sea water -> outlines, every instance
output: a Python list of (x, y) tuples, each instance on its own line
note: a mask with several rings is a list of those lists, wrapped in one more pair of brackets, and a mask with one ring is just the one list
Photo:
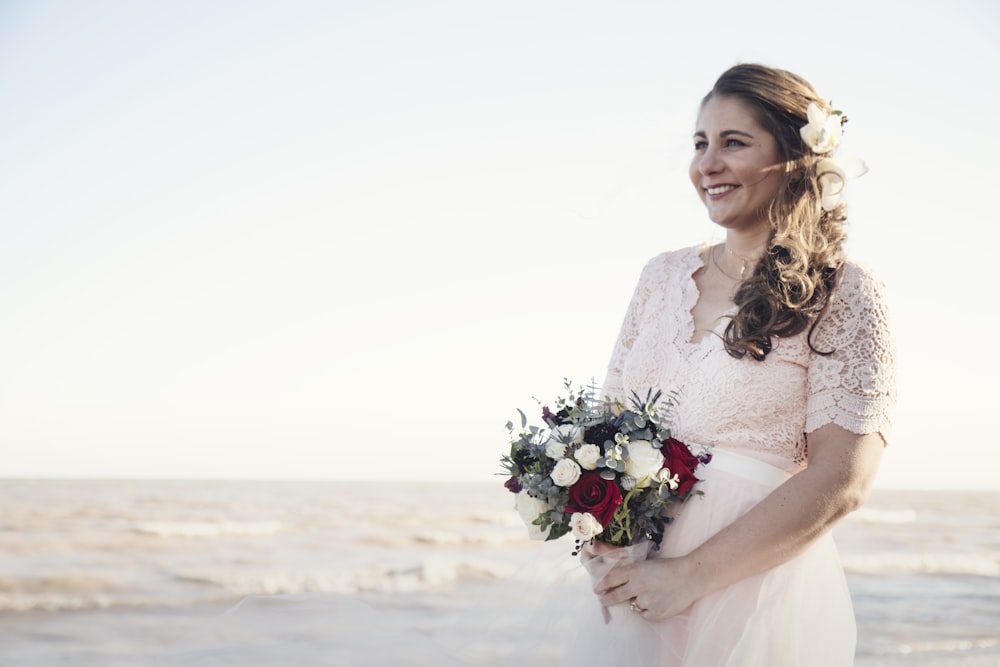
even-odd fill
[[(447, 647), (464, 665), (498, 665), (520, 649), (520, 627), (546, 583), (575, 569), (571, 539), (547, 543), (531, 542), (502, 484), (456, 483), (203, 481), (47, 481), (0, 481), (0, 667), (61, 665), (113, 667), (143, 665), (141, 657), (165, 648), (209, 625), (246, 596), (333, 595), (353, 599)], [(876, 491), (867, 505), (834, 529), (859, 621), (858, 666), (1000, 665), (1000, 493)]]

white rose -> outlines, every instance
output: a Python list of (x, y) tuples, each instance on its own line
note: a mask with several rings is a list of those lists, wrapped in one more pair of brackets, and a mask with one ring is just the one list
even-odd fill
[(571, 516), (570, 523), (571, 529), (574, 537), (580, 540), (588, 540), (599, 535), (603, 532), (603, 527), (599, 521), (590, 513), (575, 513)]
[(597, 467), (597, 462), (601, 456), (601, 451), (598, 446), (591, 444), (584, 444), (579, 448), (575, 454), (575, 458), (581, 467), (587, 470), (595, 470)]
[(559, 460), (564, 458), (567, 445), (565, 443), (555, 439), (550, 439), (546, 446), (546, 454), (550, 459)]
[(566, 458), (562, 458), (555, 466), (550, 476), (556, 485), (564, 487), (569, 487), (576, 483), (579, 479), (581, 475), (581, 468), (574, 460)]
[(553, 509), (549, 504), (537, 498), (532, 497), (527, 492), (523, 491), (517, 494), (515, 498), (515, 505), (516, 509), (529, 530), (529, 537), (533, 540), (546, 540), (551, 526), (542, 529), (533, 523), (541, 514)]
[(649, 485), (650, 479), (654, 477), (663, 466), (664, 460), (662, 453), (648, 441), (642, 440), (636, 440), (627, 443), (629, 457), (625, 462), (625, 473), (635, 478), (638, 487), (642, 488)]

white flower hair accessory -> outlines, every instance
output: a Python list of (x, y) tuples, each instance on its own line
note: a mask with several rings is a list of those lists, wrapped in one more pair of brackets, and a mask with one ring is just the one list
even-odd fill
[(847, 156), (833, 157), (842, 136), (842, 124), (845, 119), (840, 112), (826, 113), (814, 102), (810, 102), (807, 109), (807, 124), (800, 129), (800, 134), (804, 142), (814, 153), (828, 156), (820, 159), (816, 167), (818, 180), (821, 192), (821, 205), (823, 210), (828, 211), (833, 210), (838, 204), (848, 179), (860, 177), (868, 171), (866, 164), (859, 158)]
[(804, 142), (814, 153), (822, 154), (834, 151), (842, 135), (842, 123), (841, 114), (835, 113), (827, 114), (814, 102), (810, 102), (807, 109), (807, 115), (808, 123), (800, 129), (800, 134)]
[(864, 161), (859, 158), (850, 156), (823, 158), (817, 163), (817, 172), (821, 193), (821, 205), (824, 211), (833, 210), (838, 204), (848, 179), (860, 177), (866, 173), (868, 169)]

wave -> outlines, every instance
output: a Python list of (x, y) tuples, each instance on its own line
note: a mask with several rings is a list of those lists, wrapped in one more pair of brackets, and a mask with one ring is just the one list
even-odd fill
[(0, 593), (0, 612), (18, 612), (41, 611), (47, 612), (72, 611), (109, 608), (116, 605), (110, 596), (101, 594), (97, 595), (66, 595), (53, 593), (39, 594), (14, 594)]
[(877, 655), (912, 655), (926, 653), (954, 653), (968, 651), (980, 651), (1000, 647), (1000, 639), (988, 638), (970, 639), (956, 639), (936, 641), (904, 643), (890, 648), (878, 650)]
[(429, 591), (448, 586), (463, 578), (479, 578), (496, 579), (510, 576), (514, 568), (508, 564), (463, 561), (453, 562), (431, 560), (406, 567), (371, 567), (362, 570), (343, 572), (297, 572), (293, 571), (237, 574), (229, 572), (214, 572), (179, 576), (180, 581), (223, 590), (228, 594), (237, 596), (286, 594), (320, 592), (348, 594), (379, 593), (408, 593)]
[(118, 608), (169, 607), (236, 599), (248, 596), (306, 593), (371, 594), (430, 592), (451, 586), (461, 579), (482, 579), (493, 580), (511, 576), (515, 568), (507, 563), (462, 560), (455, 562), (432, 559), (412, 565), (399, 567), (373, 566), (358, 570), (337, 570), (332, 572), (276, 571), (241, 573), (226, 570), (174, 575), (173, 582), (183, 585), (144, 591), (130, 590), (107, 580), (89, 577), (0, 579), (0, 611), (27, 612), (33, 611), (52, 612)]
[(188, 521), (186, 522), (145, 522), (137, 524), (132, 530), (137, 533), (164, 538), (173, 537), (213, 537), (243, 535), (253, 536), (272, 535), (281, 531), (282, 527), (281, 521), (222, 521), (216, 522)]
[(460, 547), (483, 548), (517, 546), (524, 546), (532, 544), (523, 522), (518, 519), (518, 524), (513, 526), (503, 525), (478, 526), (473, 528), (461, 527), (454, 529), (438, 527), (430, 530), (423, 526), (416, 529), (400, 530), (393, 530), (384, 526), (356, 538), (359, 543), (391, 548), (434, 547)]
[(1000, 553), (982, 554), (919, 553), (884, 552), (873, 554), (842, 556), (843, 565), (846, 571), (853, 574), (876, 575), (926, 574), (1000, 576)]
[(528, 543), (529, 539), (525, 531), (500, 533), (490, 533), (468, 534), (439, 531), (430, 533), (417, 535), (412, 538), (415, 543), (433, 546), (498, 546), (524, 543)]
[(111, 592), (114, 588), (113, 583), (105, 579), (91, 576), (52, 576), (50, 577), (30, 577), (18, 579), (0, 578), (0, 611), (29, 611), (33, 610), (52, 611), (105, 608), (112, 604)]

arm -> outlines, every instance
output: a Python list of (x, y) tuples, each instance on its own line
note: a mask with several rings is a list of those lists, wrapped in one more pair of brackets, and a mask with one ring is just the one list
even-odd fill
[(653, 559), (632, 565), (617, 567), (594, 587), (603, 605), (610, 606), (635, 598), (645, 617), (652, 620), (669, 617), (683, 611), (696, 600), (747, 577), (764, 572), (800, 554), (824, 534), (841, 518), (861, 505), (868, 494), (882, 455), (883, 441), (879, 434), (857, 435), (830, 423), (809, 435), (810, 454), (808, 467), (785, 482), (746, 514), (685, 557), (669, 559)]

